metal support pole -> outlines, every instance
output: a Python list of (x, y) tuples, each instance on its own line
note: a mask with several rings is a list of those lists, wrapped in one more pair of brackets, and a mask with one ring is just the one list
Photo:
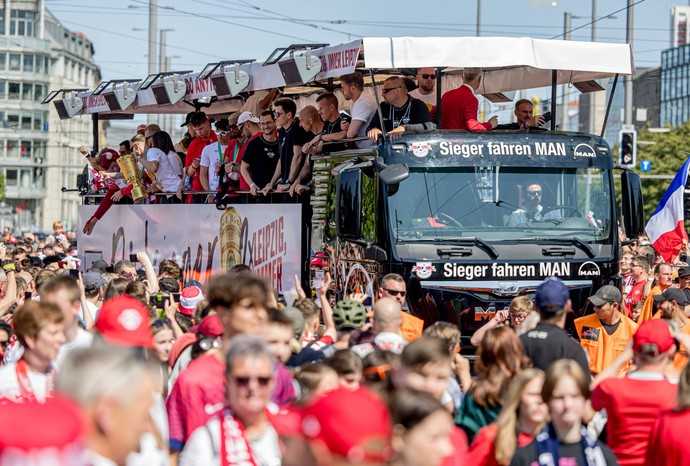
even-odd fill
[[(567, 85), (563, 83), (562, 87), (562, 91), (561, 124), (560, 128), (562, 131), (566, 130), (566, 126), (568, 121), (567, 94)], [(566, 40), (571, 40), (571, 35), (570, 31), (572, 27), (572, 14), (568, 12), (564, 12), (564, 19), (563, 28), (564, 26), (563, 39)]]
[[(626, 75), (625, 78), (625, 108), (624, 112), (625, 120), (625, 124), (629, 125), (633, 124), (633, 75)], [(634, 4), (633, 0), (627, 0), (626, 31), (626, 42), (630, 45), (631, 51), (633, 48), (633, 44), (634, 36), (633, 32), (634, 26)], [(634, 60), (633, 62), (633, 73), (634, 75)]]
[(476, 35), (478, 38), (481, 34), (481, 0), (477, 0), (476, 17)]
[[(149, 0), (148, 34), (148, 74), (152, 74), (156, 72), (156, 35), (158, 28), (158, 7), (157, 0)], [(151, 124), (152, 120), (151, 115), (147, 115), (147, 122)]]
[(614, 78), (613, 85), (610, 95), (608, 100), (601, 132), (601, 136), (603, 139), (609, 115), (618, 81), (619, 76), (617, 73)]
[(557, 70), (552, 70), (552, 75), (551, 98), (551, 113), (552, 117), (551, 120), (551, 128), (550, 126), (551, 131), (555, 131), (556, 127), (556, 114), (557, 84)]
[(436, 71), (436, 99), (435, 120), (437, 127), (440, 128), (441, 118), (441, 111), (442, 89), (442, 68), (437, 66)]
[[(587, 96), (587, 101), (589, 102), (588, 117), (588, 133), (593, 134), (595, 133), (596, 111), (597, 93), (588, 93)], [(591, 41), (596, 43), (596, 28), (597, 0), (592, 0), (591, 9)]]
[(92, 113), (92, 148), (95, 153), (97, 153), (99, 149), (99, 113)]

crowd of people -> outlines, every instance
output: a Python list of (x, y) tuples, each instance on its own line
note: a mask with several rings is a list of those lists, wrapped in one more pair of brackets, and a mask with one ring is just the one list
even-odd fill
[(473, 359), (461, 354), (462, 334), (455, 322), (421, 322), (407, 306), (405, 280), (395, 273), (383, 276), (370, 307), (357, 295), (333, 301), (330, 276), (312, 299), (295, 283), (297, 295), (291, 303), (243, 265), (212, 277), (208, 283), (183, 282), (178, 263), (168, 259), (154, 265), (145, 252), (136, 253), (136, 262), (95, 263), (83, 271), (76, 255), (75, 236), (57, 223), (48, 237), (3, 235), (0, 282), (0, 423), (0, 464), (109, 465), (361, 465), (429, 466), (452, 465), (685, 465), (690, 453), (682, 435), (690, 419), (690, 370), (686, 367), (690, 336), (690, 268), (661, 263), (650, 246), (626, 247), (621, 262), (622, 286), (603, 285), (590, 296), (591, 313), (573, 320), (569, 288), (557, 278), (546, 279), (532, 296), (519, 296), (469, 338), (476, 351)]
[[(341, 77), (339, 93), (324, 92), (316, 97), (316, 105), (298, 106), (295, 100), (280, 94), (279, 90), (261, 91), (249, 97), (238, 112), (227, 115), (208, 115), (201, 110), (188, 113), (182, 126), (187, 128), (183, 138), (176, 143), (156, 124), (140, 125), (132, 138), (121, 142), (118, 149), (106, 148), (97, 153), (82, 149), (89, 163), (87, 190), (105, 195), (98, 210), (86, 224), (84, 230), (89, 234), (112, 204), (149, 202), (165, 204), (186, 203), (211, 203), (226, 199), (237, 201), (239, 192), (254, 196), (277, 192), (299, 195), (309, 191), (312, 183), (313, 156), (353, 148), (365, 148), (377, 142), (384, 136), (396, 137), (402, 134), (436, 129), (435, 68), (419, 68), (414, 78), (393, 76), (380, 83), (381, 105), (366, 91), (363, 75), (358, 72)], [(440, 127), (444, 129), (483, 131), (494, 129), (525, 129), (539, 127), (544, 121), (542, 117), (534, 117), (532, 102), (524, 99), (515, 103), (515, 123), (498, 125), (495, 117), (484, 123), (477, 121), (478, 101), (475, 93), (481, 83), (481, 71), (465, 70), (463, 85), (443, 94)], [(118, 158), (132, 154), (141, 176), (135, 182), (123, 176)], [(349, 111), (342, 110), (339, 101), (349, 102)], [(143, 194), (133, 190), (137, 185)]]

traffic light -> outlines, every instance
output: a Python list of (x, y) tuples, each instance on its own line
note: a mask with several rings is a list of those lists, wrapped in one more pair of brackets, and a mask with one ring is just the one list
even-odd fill
[(636, 162), (636, 141), (637, 135), (635, 130), (626, 129), (621, 131), (619, 137), (619, 166), (629, 168), (635, 166)]

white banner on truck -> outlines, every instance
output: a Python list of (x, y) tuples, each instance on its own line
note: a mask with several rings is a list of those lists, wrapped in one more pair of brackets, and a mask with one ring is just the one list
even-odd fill
[[(98, 258), (110, 263), (129, 258), (130, 254), (145, 250), (153, 260), (155, 268), (162, 259), (175, 259), (182, 268), (185, 280), (194, 279), (204, 282), (213, 273), (229, 269), (232, 265), (243, 263), (260, 275), (268, 278), (274, 288), (281, 291), (293, 288), (293, 275), (301, 276), (301, 206), (297, 204), (244, 204), (231, 206), (223, 212), (210, 205), (163, 205), (113, 206), (98, 223), (90, 236), (79, 233), (78, 238), (79, 254), (85, 270)], [(95, 211), (96, 206), (81, 206), (80, 211), (80, 225), (84, 225)]]

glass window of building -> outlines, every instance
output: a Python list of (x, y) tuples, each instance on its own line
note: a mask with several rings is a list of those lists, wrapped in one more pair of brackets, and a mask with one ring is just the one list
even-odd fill
[(45, 86), (41, 84), (34, 84), (34, 100), (40, 102), (44, 98), (45, 94), (44, 89), (45, 91)]
[(7, 82), (4, 80), (0, 79), (0, 99), (4, 99), (6, 98), (7, 86)]
[(43, 130), (43, 113), (41, 112), (34, 112), (33, 129), (39, 131)]
[(21, 55), (16, 53), (10, 53), (9, 56), (9, 70), (12, 71), (20, 71), (21, 69)]
[(24, 82), (22, 88), (22, 99), (25, 100), (33, 100), (33, 85), (32, 83)]
[(17, 100), (20, 98), (21, 90), (21, 83), (17, 82), (9, 82), (8, 85), (8, 98), (11, 100)]
[(5, 174), (5, 181), (7, 186), (17, 186), (17, 180), (18, 174), (16, 169), (6, 169)]
[(31, 130), (32, 128), (32, 115), (30, 114), (23, 114), (21, 118), (21, 129)]
[(43, 163), (45, 158), (46, 141), (40, 140), (33, 140), (33, 154), (34, 160), (38, 163)]
[(22, 10), (12, 10), (10, 20), (10, 35), (27, 36), (33, 37), (35, 33), (34, 23), (36, 18), (36, 14), (34, 11)]
[(50, 67), (50, 59), (48, 55), (44, 56), (44, 71), (47, 75), (49, 73)]
[(22, 140), (20, 143), (20, 157), (23, 158), (31, 158), (32, 153), (31, 148), (31, 141), (27, 140)]
[(18, 158), (19, 156), (19, 144), (17, 140), (13, 140), (9, 139), (8, 141), (7, 139), (7, 157), (10, 158)]
[(23, 54), (23, 71), (26, 72), (34, 72), (34, 55), (32, 54)]
[(22, 169), (20, 172), (20, 184), (22, 188), (30, 188), (32, 183), (31, 182), (31, 169)]
[(7, 53), (5, 52), (0, 52), (0, 70), (4, 70), (3, 71), (6, 69)]
[(40, 55), (36, 55), (35, 62), (35, 72), (38, 73), (43, 73), (44, 56)]

